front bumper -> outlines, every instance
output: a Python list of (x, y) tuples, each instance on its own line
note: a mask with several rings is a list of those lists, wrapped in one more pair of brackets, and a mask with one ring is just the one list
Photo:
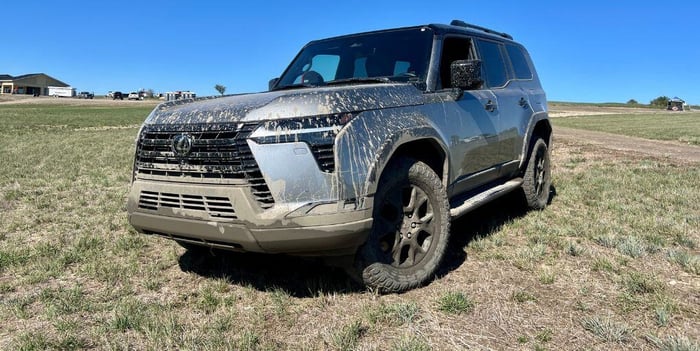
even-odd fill
[(132, 185), (127, 204), (129, 222), (140, 233), (157, 234), (184, 242), (241, 251), (306, 255), (342, 255), (354, 253), (358, 247), (364, 243), (372, 226), (371, 209), (358, 210), (344, 203), (292, 204), (277, 204), (272, 208), (264, 210), (257, 204), (248, 188), (243, 186), (188, 184), (136, 180)]

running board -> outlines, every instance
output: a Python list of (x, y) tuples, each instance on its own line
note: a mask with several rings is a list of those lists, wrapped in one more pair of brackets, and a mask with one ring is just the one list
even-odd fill
[(523, 182), (523, 178), (516, 178), (505, 183), (494, 187), (473, 196), (467, 199), (460, 205), (451, 209), (450, 210), (450, 215), (453, 220), (487, 203), (520, 187)]

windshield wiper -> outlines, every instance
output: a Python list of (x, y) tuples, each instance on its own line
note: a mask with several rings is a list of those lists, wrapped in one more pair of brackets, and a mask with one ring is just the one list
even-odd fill
[(325, 85), (336, 85), (350, 83), (387, 83), (392, 81), (386, 77), (354, 77), (352, 78), (338, 79), (326, 82)]

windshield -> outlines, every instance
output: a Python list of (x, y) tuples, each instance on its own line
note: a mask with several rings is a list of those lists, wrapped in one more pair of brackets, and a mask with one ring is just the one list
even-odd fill
[(281, 77), (274, 90), (295, 87), (375, 82), (379, 83), (391, 81), (419, 84), (425, 82), (431, 50), (433, 32), (428, 28), (411, 28), (390, 31), (369, 33), (324, 40), (310, 43), (300, 52)]

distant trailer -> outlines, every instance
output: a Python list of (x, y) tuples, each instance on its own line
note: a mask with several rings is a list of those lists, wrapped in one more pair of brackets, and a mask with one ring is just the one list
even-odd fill
[(76, 89), (71, 87), (62, 87), (48, 86), (48, 94), (49, 96), (60, 97), (75, 97), (76, 95)]
[(163, 95), (165, 95), (165, 100), (167, 101), (171, 101), (185, 99), (192, 99), (196, 98), (196, 94), (194, 92), (186, 91), (176, 91), (174, 92), (167, 92)]

